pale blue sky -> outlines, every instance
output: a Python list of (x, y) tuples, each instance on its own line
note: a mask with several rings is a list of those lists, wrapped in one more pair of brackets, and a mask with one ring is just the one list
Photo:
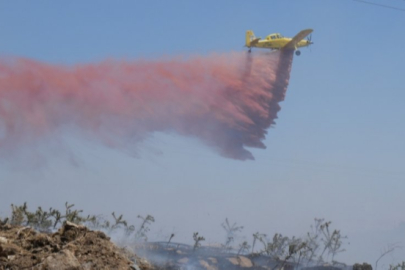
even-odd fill
[[(267, 150), (252, 150), (257, 160), (244, 162), (223, 158), (194, 138), (186, 138), (173, 134), (156, 134), (138, 147), (139, 158), (122, 151), (111, 149), (71, 134), (61, 136), (65, 142), (63, 147), (46, 144), (37, 147), (34, 166), (22, 165), (23, 157), (0, 159), (0, 215), (8, 213), (9, 204), (28, 201), (33, 207), (37, 205), (60, 207), (68, 200), (90, 213), (108, 214), (113, 211), (121, 212), (134, 222), (137, 214), (153, 214), (156, 219), (155, 230), (169, 234), (175, 229), (180, 242), (189, 242), (193, 231), (198, 231), (210, 241), (222, 240), (223, 234), (220, 224), (226, 217), (245, 226), (244, 234), (248, 236), (257, 231), (271, 234), (279, 232), (289, 235), (303, 235), (315, 217), (323, 217), (330, 220), (349, 237), (351, 244), (340, 258), (348, 262), (361, 261), (375, 261), (384, 245), (398, 240), (405, 241), (404, 215), (405, 199), (405, 136), (404, 37), (405, 12), (381, 8), (349, 0), (228, 1), (0, 1), (0, 51), (3, 56), (21, 56), (49, 63), (68, 64), (95, 62), (108, 58), (127, 59), (154, 59), (184, 55), (205, 55), (243, 50), (245, 31), (251, 28), (258, 37), (277, 32), (290, 37), (305, 28), (313, 28), (313, 48), (302, 50), (301, 56), (294, 59), (289, 88), (275, 127), (270, 130), (265, 142)], [(372, 1), (405, 8), (405, 2), (397, 0)], [(374, 242), (371, 237), (376, 231), (381, 234)], [(392, 260), (405, 255), (398, 253)], [(34, 159), (29, 155), (24, 161)]]

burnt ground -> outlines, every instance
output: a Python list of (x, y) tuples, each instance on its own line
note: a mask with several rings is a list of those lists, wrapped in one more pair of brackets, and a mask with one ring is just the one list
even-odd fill
[[(205, 270), (271, 270), (276, 269), (291, 270), (295, 269), (308, 270), (350, 270), (355, 269), (351, 266), (347, 266), (341, 265), (340, 266), (322, 265), (314, 267), (308, 267), (291, 263), (287, 263), (282, 261), (277, 261), (267, 256), (255, 254), (238, 254), (225, 251), (223, 248), (211, 247), (200, 247), (195, 250), (192, 246), (176, 243), (156, 242), (154, 243), (147, 243), (139, 244), (136, 248), (138, 255), (145, 258), (149, 261), (154, 262), (155, 269), (165, 269), (176, 270), (180, 269)], [(361, 267), (355, 270), (372, 270), (370, 269)]]

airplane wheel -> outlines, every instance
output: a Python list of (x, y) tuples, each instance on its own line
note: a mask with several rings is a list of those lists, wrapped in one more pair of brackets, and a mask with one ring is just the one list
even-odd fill
[(298, 56), (300, 56), (301, 52), (298, 50), (294, 53)]

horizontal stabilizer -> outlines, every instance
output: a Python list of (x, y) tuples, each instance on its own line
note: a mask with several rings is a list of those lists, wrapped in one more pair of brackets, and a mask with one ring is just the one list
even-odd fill
[(259, 42), (260, 38), (256, 38), (254, 39), (250, 42), (250, 46), (254, 46), (255, 45)]

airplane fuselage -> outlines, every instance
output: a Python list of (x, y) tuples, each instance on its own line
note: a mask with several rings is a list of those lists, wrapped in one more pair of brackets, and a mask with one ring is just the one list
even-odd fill
[(256, 38), (252, 30), (246, 30), (245, 42), (246, 40), (245, 46), (249, 48), (249, 52), (251, 52), (251, 48), (255, 47), (258, 48), (263, 48), (275, 50), (295, 50), (295, 53), (297, 56), (300, 55), (300, 51), (298, 49), (301, 47), (305, 47), (313, 44), (311, 36), (307, 39), (303, 39), (314, 31), (311, 29), (306, 29), (301, 31), (292, 38), (283, 37), (281, 34), (277, 33), (271, 34), (263, 39), (259, 38)]
[[(274, 49), (280, 49), (282, 48), (292, 40), (292, 38), (283, 37), (282, 35), (275, 33), (277, 34), (272, 34), (263, 39), (261, 39), (255, 44), (251, 46), (254, 47), (261, 48)], [(310, 45), (312, 43), (308, 40), (304, 39), (296, 43), (296, 49), (301, 47), (305, 47)]]

